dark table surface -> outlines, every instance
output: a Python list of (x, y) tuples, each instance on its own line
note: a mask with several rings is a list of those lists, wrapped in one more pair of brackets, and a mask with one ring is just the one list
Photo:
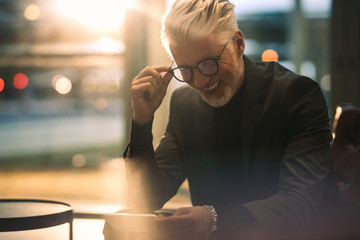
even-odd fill
[(33, 199), (0, 199), (0, 232), (19, 231), (37, 229), (51, 227), (66, 223), (69, 223), (70, 229), (69, 228), (70, 235), (70, 239), (72, 239), (72, 233), (73, 211), (70, 205), (62, 202)]

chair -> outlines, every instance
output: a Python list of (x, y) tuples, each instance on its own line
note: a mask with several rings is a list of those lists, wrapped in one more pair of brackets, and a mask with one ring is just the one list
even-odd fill
[(335, 175), (337, 184), (343, 196), (352, 201), (360, 203), (360, 107), (349, 105), (337, 106), (332, 132), (334, 139), (331, 145), (331, 152)]

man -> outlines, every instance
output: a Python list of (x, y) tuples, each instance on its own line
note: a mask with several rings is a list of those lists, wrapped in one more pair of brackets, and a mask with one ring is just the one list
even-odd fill
[[(301, 238), (313, 234), (311, 227), (316, 220), (324, 201), (327, 187), (330, 183), (330, 163), (329, 144), (332, 139), (329, 129), (327, 107), (320, 88), (313, 80), (293, 73), (275, 62), (254, 64), (244, 54), (245, 47), (243, 34), (237, 27), (233, 4), (225, 0), (177, 0), (163, 17), (162, 42), (175, 62), (171, 67), (161, 66), (147, 67), (133, 79), (131, 88), (133, 113), (130, 143), (124, 154), (128, 177), (135, 207), (144, 211), (160, 209), (177, 191), (184, 180), (188, 179), (193, 207), (178, 209), (173, 216), (156, 218), (152, 234), (158, 239), (242, 239), (267, 238), (286, 239)], [(169, 121), (165, 134), (156, 150), (152, 147), (152, 119), (166, 93), (167, 87), (172, 77), (187, 84), (172, 94)]]

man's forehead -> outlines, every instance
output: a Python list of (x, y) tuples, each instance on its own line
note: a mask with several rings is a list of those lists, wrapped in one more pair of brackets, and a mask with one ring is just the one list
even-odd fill
[(218, 42), (211, 38), (207, 37), (192, 41), (188, 41), (184, 43), (180, 43), (170, 44), (170, 50), (172, 54), (173, 58), (178, 65), (196, 65), (200, 61), (207, 58), (212, 57), (216, 57), (217, 54), (219, 54), (218, 51), (219, 46)]

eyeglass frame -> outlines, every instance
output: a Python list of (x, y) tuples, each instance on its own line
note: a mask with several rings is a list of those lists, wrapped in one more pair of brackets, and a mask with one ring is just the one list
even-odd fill
[[(200, 73), (204, 75), (205, 76), (212, 76), (217, 74), (219, 70), (219, 66), (218, 61), (222, 55), (227, 46), (229, 42), (227, 42), (218, 56), (214, 58), (211, 58), (205, 59), (201, 61), (197, 64), (197, 67), (184, 66), (180, 66), (173, 68), (169, 71), (177, 81), (182, 82), (190, 82), (193, 78), (193, 71), (194, 69), (198, 69)], [(211, 74), (205, 74), (200, 70), (199, 66), (200, 64), (205, 62), (205, 61), (213, 60), (215, 63), (217, 67), (217, 69), (215, 73)], [(188, 80), (184, 81), (177, 78), (174, 73), (174, 70), (181, 69), (179, 68), (184, 68), (189, 69), (191, 74), (191, 78)], [(173, 62), (171, 65), (172, 65), (175, 63)]]

